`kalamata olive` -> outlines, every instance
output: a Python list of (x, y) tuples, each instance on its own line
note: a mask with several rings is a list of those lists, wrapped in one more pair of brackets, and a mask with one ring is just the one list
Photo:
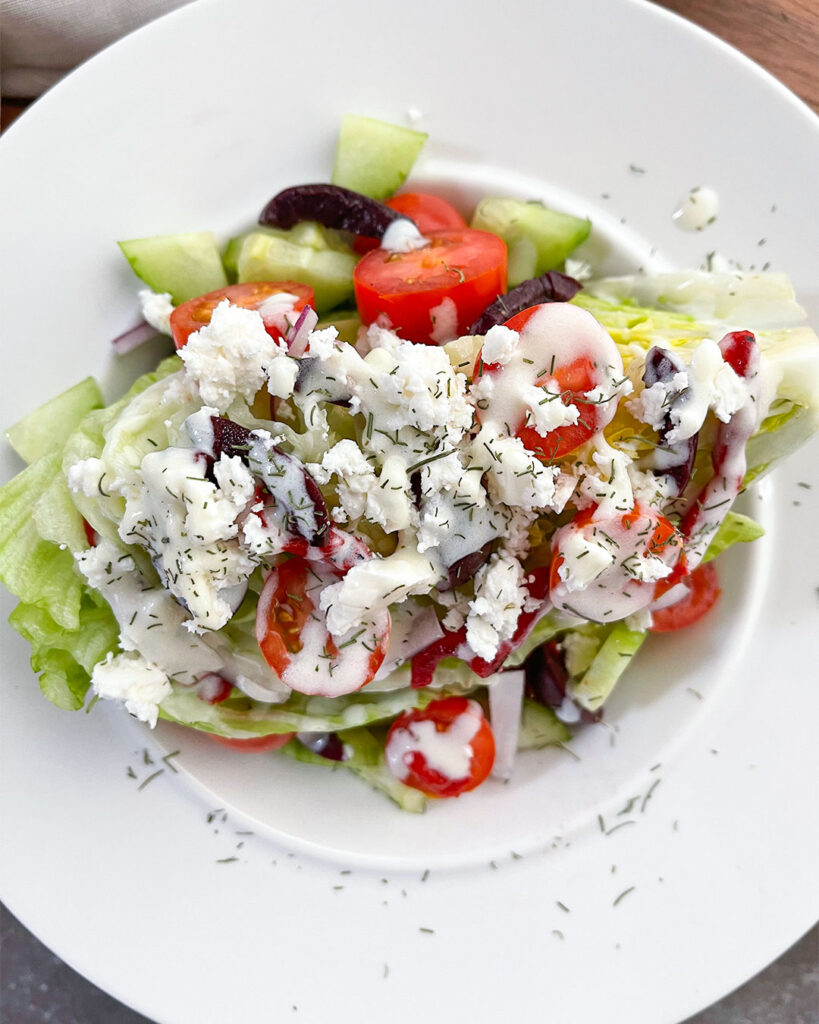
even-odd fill
[(380, 239), (393, 221), (406, 218), (400, 213), (375, 200), (348, 189), (336, 185), (319, 183), (291, 187), (280, 192), (269, 201), (258, 219), (261, 224), (283, 229), (287, 229), (304, 220), (316, 221), (326, 227)]
[(549, 271), (544, 274), (524, 282), (510, 291), (500, 296), (486, 308), (467, 333), (474, 335), (485, 335), (492, 326), (504, 323), (514, 315), (532, 306), (552, 302), (567, 302), (582, 288), (581, 284), (573, 278), (556, 271)]

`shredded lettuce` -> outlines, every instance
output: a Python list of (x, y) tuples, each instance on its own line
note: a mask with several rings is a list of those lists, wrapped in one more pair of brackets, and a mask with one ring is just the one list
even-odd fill
[(337, 732), (360, 726), (389, 721), (409, 708), (422, 708), (443, 695), (441, 691), (407, 688), (390, 692), (369, 694), (363, 691), (335, 698), (310, 697), (294, 692), (285, 703), (277, 704), (262, 704), (240, 695), (214, 705), (202, 701), (192, 689), (173, 683), (173, 692), (160, 705), (160, 718), (231, 738), (243, 739), (290, 732)]

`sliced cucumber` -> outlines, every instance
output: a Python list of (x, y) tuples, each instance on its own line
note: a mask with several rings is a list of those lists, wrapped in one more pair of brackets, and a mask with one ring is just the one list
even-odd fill
[(357, 259), (354, 253), (320, 225), (310, 222), (303, 222), (288, 230), (258, 228), (244, 237), (237, 257), (237, 277), (240, 282), (267, 280), (296, 280), (314, 288), (317, 312), (322, 313), (339, 305), (349, 298), (353, 291), (353, 272)]
[(135, 273), (154, 291), (170, 293), (175, 304), (224, 287), (228, 283), (215, 238), (211, 232), (193, 232), (126, 240), (118, 243)]
[(593, 713), (600, 709), (634, 656), (645, 641), (647, 632), (629, 629), (623, 621), (614, 624), (609, 634), (585, 674), (574, 686), (571, 695), (580, 706)]
[(590, 233), (591, 221), (550, 209), (540, 202), (492, 197), (481, 200), (473, 216), (471, 227), (491, 232), (503, 238), (508, 247), (508, 282), (510, 288), (559, 266)]
[(393, 195), (405, 180), (428, 137), (426, 133), (365, 117), (345, 115), (342, 120), (331, 180), (333, 184), (345, 187), (379, 200)]

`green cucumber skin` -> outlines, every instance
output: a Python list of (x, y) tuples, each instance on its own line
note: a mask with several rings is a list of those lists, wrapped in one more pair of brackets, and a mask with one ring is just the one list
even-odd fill
[(136, 275), (154, 291), (160, 293), (169, 293), (175, 305), (227, 286), (228, 282), (214, 235), (209, 232), (193, 232), (132, 239), (119, 242), (119, 246)]

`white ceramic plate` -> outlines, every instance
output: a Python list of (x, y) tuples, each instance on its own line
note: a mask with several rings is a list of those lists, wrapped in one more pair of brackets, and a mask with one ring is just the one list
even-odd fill
[[(30, 929), (92, 981), (157, 1021), (180, 1024), (297, 1020), (492, 1021), (543, 1016), (556, 1021), (676, 1022), (716, 999), (773, 959), (816, 919), (815, 725), (819, 711), (815, 524), (819, 515), (819, 448), (814, 443), (746, 500), (769, 530), (755, 549), (730, 553), (721, 607), (706, 624), (649, 646), (612, 702), (607, 728), (586, 729), (572, 745), (579, 760), (551, 750), (524, 758), (515, 779), (410, 817), (348, 777), (274, 758), (235, 755), (167, 726), (150, 735), (115, 708), (98, 705), (90, 715), (62, 713), (40, 697), (20, 638), (3, 631), (3, 897)], [(107, 341), (136, 319), (135, 283), (113, 244), (119, 238), (207, 226), (226, 236), (252, 220), (269, 196), (285, 185), (327, 177), (340, 115), (349, 110), (400, 122), (414, 106), (432, 137), (415, 179), (438, 181), (466, 200), (487, 189), (541, 197), (594, 218), (597, 256), (609, 270), (639, 265), (697, 265), (714, 248), (744, 263), (788, 269), (806, 306), (819, 315), (819, 260), (815, 246), (819, 141), (816, 119), (781, 86), (726, 46), (658, 9), (635, 2), (520, 3), (478, 11), (460, 0), (418, 0), (412, 7), (226, 0), (196, 4), (142, 30), (81, 68), (23, 117), (0, 143), (0, 309), (6, 365), (2, 416), (7, 423), (87, 373), (102, 375), (112, 395), (145, 354), (114, 367)], [(697, 183), (713, 186), (721, 196), (720, 218), (702, 234), (684, 235), (669, 218), (677, 198)], [(18, 467), (4, 450), (4, 471)]]

